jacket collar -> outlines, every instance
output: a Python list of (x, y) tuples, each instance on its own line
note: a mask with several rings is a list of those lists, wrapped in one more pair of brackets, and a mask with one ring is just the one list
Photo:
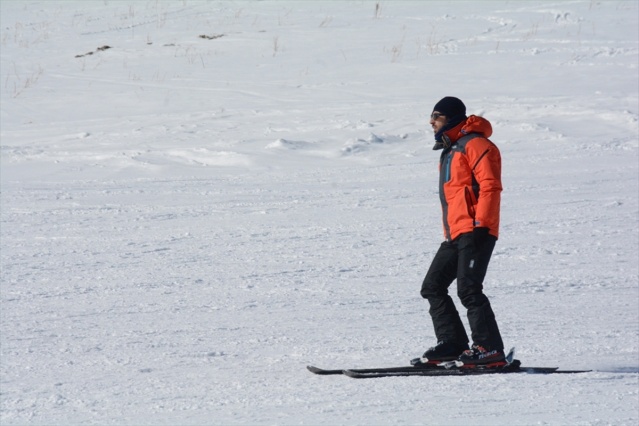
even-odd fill
[(440, 135), (436, 135), (436, 142), (433, 148), (433, 150), (447, 149), (457, 141), (457, 140), (464, 135), (461, 131), (465, 124), (467, 120), (466, 118), (459, 123), (455, 126), (450, 129), (443, 131)]

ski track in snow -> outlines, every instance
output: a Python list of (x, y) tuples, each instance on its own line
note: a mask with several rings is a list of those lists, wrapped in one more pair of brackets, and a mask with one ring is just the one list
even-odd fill
[[(505, 424), (635, 425), (639, 419), (639, 161), (638, 14), (636, 2), (469, 2), (452, 10), (447, 2), (387, 2), (51, 2), (0, 2), (2, 79), (1, 150), (0, 424)], [(311, 376), (305, 365), (336, 368), (402, 365), (435, 343), (426, 301), (419, 297), (420, 282), (442, 237), (437, 186), (437, 159), (427, 121), (431, 106), (444, 95), (461, 96), (471, 112), (490, 119), (503, 159), (502, 228), (485, 285), (506, 342), (526, 365), (595, 370), (581, 375), (357, 379)]]

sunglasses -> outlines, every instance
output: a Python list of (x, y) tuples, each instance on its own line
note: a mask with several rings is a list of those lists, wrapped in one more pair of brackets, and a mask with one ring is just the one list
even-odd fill
[(436, 120), (440, 117), (444, 116), (445, 118), (445, 115), (441, 113), (435, 112), (433, 112), (430, 117), (432, 120)]

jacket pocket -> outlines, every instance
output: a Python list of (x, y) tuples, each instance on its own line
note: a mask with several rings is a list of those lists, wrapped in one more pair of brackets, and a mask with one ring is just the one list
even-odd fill
[(467, 187), (465, 187), (465, 197), (468, 214), (471, 218), (475, 221), (476, 210), (475, 207), (477, 203), (477, 200), (471, 188)]
[(443, 166), (443, 172), (442, 179), (443, 183), (446, 183), (450, 181), (452, 176), (451, 175), (451, 169), (453, 156), (451, 152), (450, 154), (448, 154), (444, 161)]

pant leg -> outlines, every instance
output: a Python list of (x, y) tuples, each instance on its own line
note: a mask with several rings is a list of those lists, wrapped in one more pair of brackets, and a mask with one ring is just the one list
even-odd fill
[(467, 312), (473, 342), (489, 349), (503, 350), (504, 346), (492, 307), (487, 297), (483, 292), (483, 283), (494, 247), (496, 242), (495, 238), (491, 237), (479, 247), (475, 245), (472, 234), (464, 234), (457, 241), (459, 253), (459, 260), (457, 274), (457, 283), (458, 295)]
[(433, 260), (422, 284), (421, 295), (430, 302), (430, 314), (432, 319), (437, 340), (453, 343), (468, 344), (468, 336), (452, 299), (448, 293), (448, 289), (457, 276), (458, 266), (458, 252), (455, 244), (448, 242), (443, 242)]

